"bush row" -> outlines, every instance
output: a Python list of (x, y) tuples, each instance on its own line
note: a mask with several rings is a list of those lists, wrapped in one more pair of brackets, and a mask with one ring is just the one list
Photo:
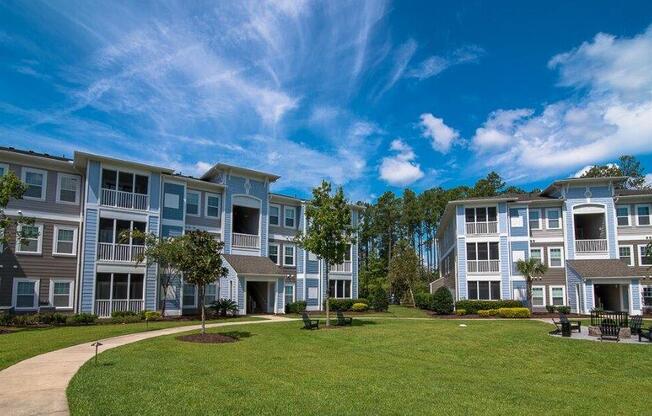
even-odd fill
[[(370, 303), (369, 300), (363, 298), (353, 299), (339, 299), (329, 298), (329, 309), (333, 311), (351, 311), (354, 304), (357, 303), (361, 303), (369, 306)], [(324, 305), (325, 307), (325, 300)]]
[(546, 305), (546, 309), (549, 313), (553, 313), (557, 312), (563, 314), (568, 314), (572, 311), (571, 310), (570, 306), (564, 306)]
[(415, 304), (418, 308), (430, 310), (434, 311), (438, 314), (443, 314), (447, 315), (453, 312), (454, 301), (451, 292), (446, 287), (440, 287), (434, 294), (426, 293), (419, 293), (415, 294)]
[(55, 312), (53, 313), (17, 314), (19, 315), (3, 313), (5, 314), (0, 314), (0, 326), (10, 326), (21, 327), (41, 325), (80, 325), (96, 323), (97, 315), (83, 313), (71, 315)]
[(503, 308), (483, 310), (480, 310), (476, 313), (481, 317), (491, 317), (498, 316), (502, 318), (530, 318), (530, 312), (528, 308), (518, 307), (512, 307), (510, 308)]
[(466, 314), (477, 314), (479, 310), (485, 310), (505, 308), (519, 308), (523, 307), (522, 302), (514, 300), (460, 300), (455, 303), (455, 309), (458, 310), (462, 309), (466, 311)]

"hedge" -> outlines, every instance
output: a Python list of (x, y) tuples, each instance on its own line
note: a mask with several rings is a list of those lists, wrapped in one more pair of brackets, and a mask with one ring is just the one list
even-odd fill
[(518, 308), (523, 307), (522, 302), (514, 300), (461, 300), (455, 303), (455, 309), (464, 309), (467, 314), (477, 314), (479, 310), (484, 310), (506, 308)]
[(528, 308), (520, 307), (514, 307), (510, 308), (500, 308), (498, 311), (498, 315), (502, 318), (528, 318), (531, 316), (530, 312)]
[(478, 311), (478, 315), (481, 317), (492, 317), (498, 315), (499, 311), (498, 309), (490, 309), (488, 310), (480, 310)]
[(363, 312), (368, 310), (369, 308), (368, 304), (364, 303), (359, 303), (357, 302), (353, 304), (351, 310), (355, 312)]
[(285, 307), (285, 312), (288, 313), (300, 314), (306, 310), (307, 305), (306, 301), (295, 301), (297, 302), (288, 303)]

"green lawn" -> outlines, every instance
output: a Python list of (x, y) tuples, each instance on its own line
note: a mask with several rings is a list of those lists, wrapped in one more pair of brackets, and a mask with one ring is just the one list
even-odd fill
[[(117, 324), (107, 324), (84, 326), (75, 326), (40, 328), (32, 329), (28, 328), (16, 329), (14, 333), (0, 335), (0, 370), (12, 365), (20, 361), (43, 353), (78, 344), (126, 334), (186, 325), (192, 325), (200, 323), (200, 321), (162, 321), (158, 322), (149, 322), (149, 330), (145, 323)], [(262, 318), (237, 317), (239, 318), (229, 318), (228, 322), (239, 320), (257, 320)], [(223, 320), (208, 322), (223, 322)]]
[(67, 388), (72, 415), (254, 414), (261, 415), (355, 415), (442, 414), (449, 415), (594, 414), (602, 410), (610, 414), (647, 414), (650, 404), (641, 398), (652, 389), (652, 377), (644, 370), (652, 352), (652, 346), (589, 342), (548, 337), (550, 325), (535, 321), (465, 321), (466, 327), (459, 327), (461, 321), (373, 319), (354, 327), (313, 331), (300, 330), (301, 322), (238, 326), (232, 329), (224, 328), (215, 332), (242, 331), (250, 334), (233, 344), (194, 344), (181, 342), (171, 336), (152, 339), (107, 351), (100, 356), (100, 366), (86, 363)]
[[(388, 312), (382, 312), (368, 311), (363, 313), (345, 312), (345, 316), (364, 317), (381, 317), (394, 318), (398, 317), (405, 318), (426, 318), (431, 317), (425, 311), (417, 308), (409, 307), (398, 305), (390, 305)], [(320, 311), (321, 312), (308, 312), (311, 318), (325, 319), (325, 313)], [(291, 317), (300, 318), (302, 315), (287, 315)], [(332, 318), (335, 319), (335, 312), (332, 312)]]

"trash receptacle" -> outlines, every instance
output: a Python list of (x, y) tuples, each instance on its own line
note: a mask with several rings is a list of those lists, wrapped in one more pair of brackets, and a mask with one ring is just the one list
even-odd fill
[(571, 337), (571, 326), (570, 322), (562, 322), (562, 336), (565, 337)]

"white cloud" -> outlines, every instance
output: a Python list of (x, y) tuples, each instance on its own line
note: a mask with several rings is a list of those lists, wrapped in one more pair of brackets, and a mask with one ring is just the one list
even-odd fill
[(394, 157), (384, 157), (379, 169), (381, 178), (391, 185), (398, 186), (408, 185), (422, 178), (424, 174), (419, 164), (414, 162), (416, 156), (412, 148), (400, 139), (396, 139), (391, 142), (390, 150), (398, 153)]
[(485, 53), (483, 49), (477, 46), (471, 45), (456, 50), (448, 56), (444, 57), (435, 55), (427, 58), (414, 68), (407, 70), (405, 76), (422, 80), (435, 76), (454, 65), (477, 62)]
[(436, 117), (430, 113), (425, 113), (420, 115), (420, 125), (423, 130), (423, 136), (431, 139), (431, 144), (434, 149), (442, 153), (447, 153), (456, 140), (461, 136), (458, 131), (446, 125), (443, 119)]

